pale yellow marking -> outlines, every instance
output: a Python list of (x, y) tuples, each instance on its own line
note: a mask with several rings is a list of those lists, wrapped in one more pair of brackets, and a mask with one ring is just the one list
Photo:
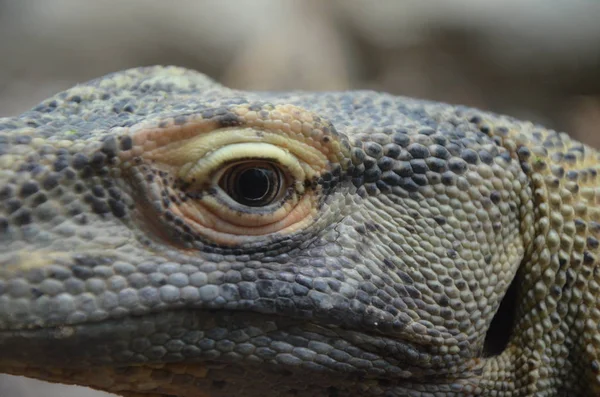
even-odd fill
[(187, 181), (205, 182), (214, 174), (213, 184), (216, 184), (222, 175), (227, 169), (227, 164), (232, 164), (249, 158), (255, 160), (267, 160), (274, 159), (288, 172), (298, 181), (302, 181), (315, 177), (315, 171), (307, 167), (302, 167), (297, 158), (276, 146), (270, 144), (260, 143), (252, 143), (248, 144), (237, 144), (224, 147), (215, 151), (195, 162), (188, 163), (181, 167), (178, 173), (179, 177)]
[[(144, 152), (143, 157), (147, 159), (156, 160), (166, 164), (183, 167), (196, 162), (211, 152), (230, 145), (246, 143), (253, 143), (270, 144), (290, 153), (307, 164), (315, 170), (321, 171), (325, 169), (328, 161), (327, 156), (317, 148), (289, 137), (271, 131), (260, 131), (260, 137), (257, 130), (250, 128), (230, 128), (216, 130), (209, 133), (197, 135), (189, 139), (175, 142)], [(244, 155), (248, 157), (260, 156), (260, 152), (254, 153), (250, 152)]]
[(14, 256), (15, 260), (7, 263), (3, 269), (9, 273), (16, 273), (46, 267), (50, 262), (65, 261), (71, 259), (72, 253), (61, 252), (33, 251), (18, 251)]

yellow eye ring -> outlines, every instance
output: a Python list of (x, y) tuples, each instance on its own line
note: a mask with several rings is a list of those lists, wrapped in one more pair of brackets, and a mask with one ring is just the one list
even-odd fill
[(193, 185), (205, 187), (209, 185), (218, 186), (223, 174), (227, 169), (223, 165), (239, 163), (246, 160), (276, 163), (282, 168), (286, 170), (294, 181), (294, 186), (300, 195), (303, 191), (303, 182), (316, 173), (306, 163), (302, 162), (291, 152), (269, 143), (250, 142), (252, 143), (237, 143), (224, 146), (210, 152), (195, 162), (190, 162), (181, 167), (178, 176), (183, 180)]
[(132, 167), (136, 170), (135, 178), (158, 210), (160, 224), (172, 227), (166, 232), (199, 248), (206, 243), (228, 246), (268, 243), (308, 227), (319, 213), (319, 201), (323, 199), (323, 186), (329, 189), (328, 178), (319, 178), (332, 170), (330, 166), (344, 160), (340, 168), (345, 168), (349, 145), (335, 132), (330, 124), (301, 109), (286, 105), (266, 106), (265, 110), (258, 113), (245, 106), (233, 107), (226, 126), (219, 127), (218, 117), (204, 120), (204, 114), (189, 117), (186, 123), (173, 119), (134, 127), (133, 147), (121, 156), (125, 168)]

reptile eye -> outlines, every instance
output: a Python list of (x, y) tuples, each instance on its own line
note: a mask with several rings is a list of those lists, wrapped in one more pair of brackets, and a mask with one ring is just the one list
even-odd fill
[[(233, 245), (255, 241), (262, 236), (297, 230), (309, 224), (315, 212), (319, 193), (309, 182), (314, 181), (326, 165), (326, 160), (322, 153), (306, 144), (283, 139), (280, 135), (265, 131), (258, 136), (254, 129), (232, 129), (215, 131), (198, 135), (186, 141), (175, 142), (145, 153), (146, 159), (154, 161), (163, 171), (161, 179), (151, 178), (149, 194), (154, 191), (170, 200), (159, 199), (159, 203), (166, 206), (164, 219), (170, 226), (175, 234), (186, 234), (186, 241), (201, 239), (223, 245)], [(172, 175), (172, 183), (167, 179), (165, 175)]]
[(244, 162), (235, 164), (225, 170), (219, 182), (219, 186), (234, 200), (240, 204), (251, 207), (264, 207), (272, 203), (281, 198), (281, 194), (287, 189), (282, 171), (276, 165), (265, 162)]
[(215, 120), (204, 119), (205, 115), (189, 116), (186, 122), (180, 118), (132, 127), (134, 131), (131, 149), (120, 154), (123, 166), (140, 192), (140, 200), (153, 205), (142, 207), (154, 210), (146, 219), (157, 227), (163, 235), (176, 243), (203, 249), (208, 245), (235, 247), (247, 245), (263, 247), (308, 227), (319, 219), (320, 210), (319, 203), (336, 183), (337, 177), (332, 170), (332, 166), (337, 166), (336, 173), (341, 171), (340, 161), (347, 161), (349, 145), (323, 120), (290, 105), (264, 109), (260, 113), (243, 106), (231, 109), (235, 114), (222, 115), (222, 109), (213, 117), (226, 117), (227, 124), (241, 124), (237, 126), (220, 127)]

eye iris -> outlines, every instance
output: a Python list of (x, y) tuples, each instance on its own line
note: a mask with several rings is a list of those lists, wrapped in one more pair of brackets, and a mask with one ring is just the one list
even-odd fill
[(229, 170), (225, 177), (224, 189), (233, 199), (241, 204), (254, 207), (265, 206), (274, 201), (280, 191), (281, 177), (280, 172), (272, 166), (268, 164), (241, 164)]

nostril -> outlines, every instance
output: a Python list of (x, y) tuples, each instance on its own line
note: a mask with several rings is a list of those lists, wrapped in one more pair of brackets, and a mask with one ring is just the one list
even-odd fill
[(483, 355), (488, 357), (498, 355), (504, 351), (510, 339), (516, 310), (518, 277), (518, 274), (510, 284), (491, 323), (485, 338)]

